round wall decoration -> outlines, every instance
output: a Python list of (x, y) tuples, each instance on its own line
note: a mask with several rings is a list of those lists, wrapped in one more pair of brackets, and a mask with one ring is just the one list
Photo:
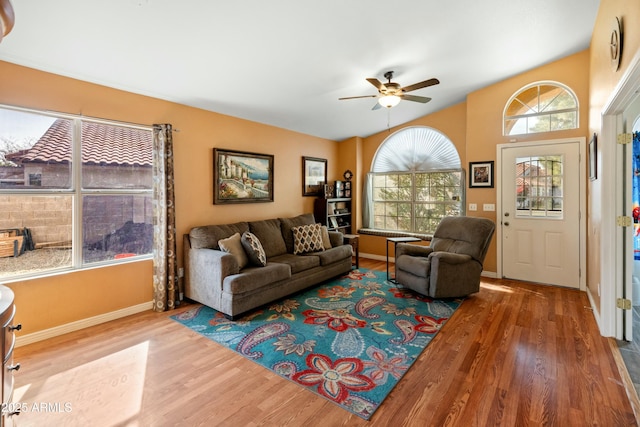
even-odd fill
[(613, 70), (616, 71), (619, 69), (620, 63), (620, 59), (622, 52), (622, 28), (620, 19), (616, 17), (613, 22), (612, 27), (609, 46), (610, 51), (611, 65)]

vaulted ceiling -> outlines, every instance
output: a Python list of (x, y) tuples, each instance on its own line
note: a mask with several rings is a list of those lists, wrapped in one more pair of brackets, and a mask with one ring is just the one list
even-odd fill
[[(599, 0), (448, 0), (406, 0), (388, 3), (378, 0), (325, 0), (321, 1), (265, 0), (108, 0), (13, 0), (16, 20), (14, 29), (0, 44), (0, 60), (158, 98), (334, 140), (341, 140), (354, 136), (366, 136), (434, 112), (463, 101), (468, 93), (522, 72), (588, 48), (599, 4)], [(342, 97), (378, 94), (376, 88), (364, 79), (371, 77), (384, 81), (383, 73), (394, 70), (394, 81), (404, 86), (435, 77), (441, 84), (411, 92), (415, 95), (433, 98), (426, 104), (404, 101), (394, 108), (373, 110), (374, 98), (338, 101)]]

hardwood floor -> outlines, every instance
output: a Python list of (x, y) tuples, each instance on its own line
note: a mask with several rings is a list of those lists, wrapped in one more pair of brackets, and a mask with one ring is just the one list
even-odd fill
[[(16, 349), (15, 360), (23, 366), (16, 374), (14, 402), (24, 408), (15, 423), (20, 426), (189, 426), (200, 425), (243, 426), (485, 426), (489, 425), (520, 426), (631, 426), (637, 423), (612, 351), (616, 343), (600, 336), (585, 294), (575, 290), (484, 278), (480, 292), (468, 298), (451, 318), (368, 422), (309, 392), (168, 318), (189, 306), (167, 313), (146, 312)], [(386, 271), (384, 262), (361, 259), (361, 267)]]
[(621, 341), (617, 341), (621, 355), (637, 394), (640, 395), (640, 306), (633, 306), (633, 338), (631, 342)]

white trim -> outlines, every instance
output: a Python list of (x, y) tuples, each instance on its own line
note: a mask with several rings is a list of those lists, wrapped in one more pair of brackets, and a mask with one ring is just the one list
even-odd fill
[(16, 343), (16, 347), (26, 345), (65, 334), (89, 327), (104, 323), (134, 314), (146, 311), (151, 310), (154, 302), (151, 301), (111, 312), (84, 319), (25, 335), (21, 335), (17, 334)]
[(594, 300), (592, 294), (588, 288), (587, 290), (587, 296), (589, 300), (592, 311), (597, 324), (600, 330), (602, 330), (601, 319), (601, 317)]
[[(604, 336), (622, 339), (623, 335), (623, 315), (622, 310), (616, 308), (616, 298), (623, 295), (623, 227), (616, 227), (616, 217), (619, 211), (621, 215), (630, 214), (622, 212), (623, 200), (625, 196), (621, 174), (614, 172), (622, 170), (624, 160), (620, 148), (616, 142), (617, 132), (622, 129), (622, 116), (625, 110), (637, 96), (636, 90), (640, 81), (640, 49), (631, 61), (629, 66), (610, 95), (602, 110), (601, 137), (602, 143), (598, 144), (601, 151), (602, 172), (611, 171), (600, 175), (602, 180), (600, 188), (601, 198), (599, 205), (601, 210), (600, 237), (600, 256), (601, 260), (599, 284), (601, 288), (600, 311), (596, 318), (600, 327), (600, 332)], [(596, 307), (592, 304), (596, 315)]]
[[(375, 254), (363, 253), (359, 253), (360, 258), (364, 258), (371, 259), (379, 261), (385, 261), (387, 260), (386, 256), (379, 255)], [(388, 261), (394, 261), (394, 257), (390, 257)]]

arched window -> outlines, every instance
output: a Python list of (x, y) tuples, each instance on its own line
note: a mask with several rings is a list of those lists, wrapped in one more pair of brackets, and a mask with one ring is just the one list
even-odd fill
[(523, 88), (511, 97), (504, 110), (504, 124), (503, 135), (515, 135), (536, 133), (578, 128), (578, 103), (577, 98), (571, 89), (558, 83), (550, 82), (537, 82)]
[(436, 130), (426, 127), (409, 127), (394, 133), (383, 142), (375, 154), (365, 187), (363, 218), (363, 226), (369, 229), (402, 233), (432, 234), (442, 218), (446, 216), (455, 216), (463, 214), (465, 181), (459, 155), (453, 143), (444, 135)]

